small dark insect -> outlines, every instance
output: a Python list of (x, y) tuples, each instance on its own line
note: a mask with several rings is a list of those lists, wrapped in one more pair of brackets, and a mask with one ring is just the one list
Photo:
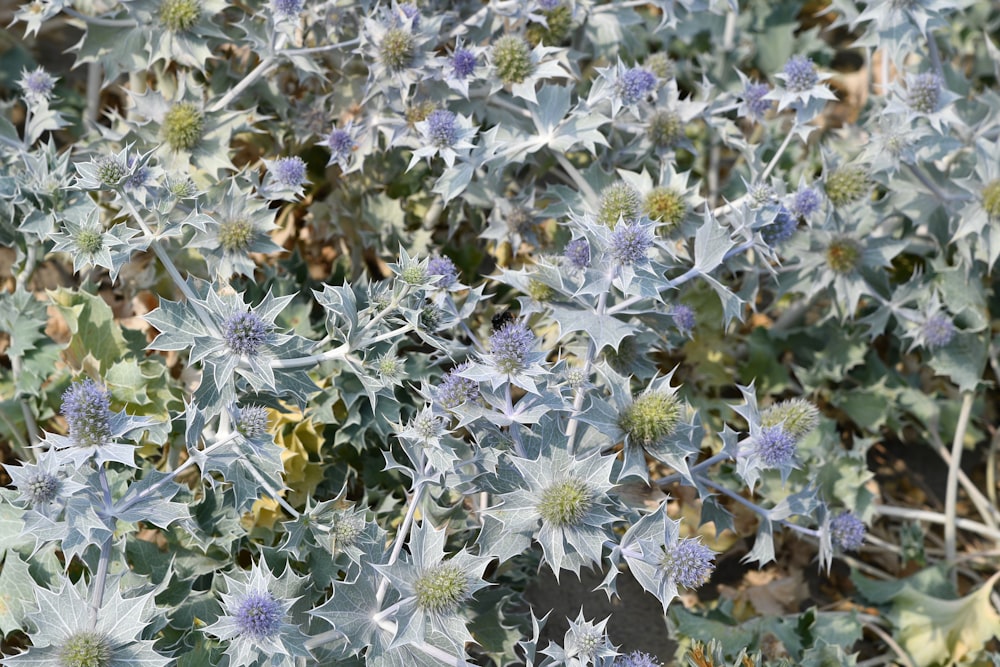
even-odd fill
[(492, 329), (494, 333), (499, 331), (512, 322), (514, 319), (513, 315), (508, 311), (495, 314), (491, 319)]

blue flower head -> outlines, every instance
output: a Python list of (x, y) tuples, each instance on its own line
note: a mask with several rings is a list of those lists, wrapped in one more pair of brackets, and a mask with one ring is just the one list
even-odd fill
[(745, 87), (742, 93), (742, 99), (751, 117), (758, 119), (762, 117), (772, 108), (773, 104), (772, 100), (764, 98), (770, 91), (770, 86), (765, 83), (756, 83), (748, 82)]
[(268, 416), (267, 407), (252, 405), (239, 408), (236, 423), (236, 430), (247, 439), (252, 440), (259, 438), (267, 433), (268, 425)]
[(477, 398), (479, 394), (479, 385), (476, 381), (457, 374), (471, 366), (468, 362), (456, 366), (453, 370), (443, 377), (435, 391), (435, 398), (440, 405), (447, 409), (452, 409), (465, 402)]
[(450, 258), (443, 256), (437, 256), (430, 259), (427, 266), (427, 274), (433, 276), (435, 275), (443, 277), (438, 281), (438, 286), (447, 287), (454, 283), (458, 277), (458, 270), (454, 263)]
[(613, 260), (620, 265), (633, 265), (643, 263), (647, 260), (647, 254), (654, 241), (653, 235), (649, 228), (637, 222), (633, 223), (623, 222), (616, 226), (611, 236), (609, 252)]
[(589, 242), (583, 238), (578, 238), (570, 241), (565, 247), (564, 252), (564, 256), (574, 268), (583, 269), (588, 268), (591, 263), (591, 254)]
[(278, 158), (271, 166), (272, 172), (275, 179), (278, 183), (290, 187), (297, 187), (303, 184), (306, 179), (306, 166), (303, 160), (297, 156)]
[(512, 374), (524, 369), (535, 340), (534, 334), (521, 322), (508, 323), (490, 336), (490, 355), (494, 363), (501, 372), (508, 374)]
[(790, 239), (794, 234), (798, 225), (798, 221), (786, 207), (782, 206), (772, 222), (760, 229), (764, 241), (772, 248), (782, 244)]
[(802, 187), (795, 193), (790, 210), (796, 215), (800, 217), (805, 218), (813, 214), (819, 209), (821, 202), (820, 195), (815, 189), (808, 187)]
[(696, 320), (694, 310), (690, 307), (684, 304), (678, 304), (671, 307), (670, 314), (675, 324), (680, 331), (685, 334), (691, 332), (695, 326)]
[(465, 79), (472, 75), (478, 63), (475, 55), (472, 51), (463, 48), (455, 51), (451, 60), (451, 66), (454, 77), (458, 79)]
[(346, 170), (350, 160), (355, 150), (359, 147), (349, 126), (344, 128), (334, 128), (323, 144), (331, 151), (331, 157), (328, 164), (338, 163), (342, 169)]
[(701, 586), (709, 580), (714, 570), (714, 564), (715, 552), (696, 539), (687, 538), (665, 546), (660, 562), (660, 566), (666, 576), (674, 581), (678, 585), (693, 589)]
[(928, 318), (921, 326), (921, 333), (926, 346), (931, 349), (946, 346), (951, 342), (956, 333), (955, 325), (947, 315), (938, 313)]
[(283, 605), (268, 591), (250, 591), (242, 599), (238, 600), (233, 611), (233, 617), (237, 626), (242, 634), (256, 640), (271, 638), (279, 632), (285, 612)]
[(786, 87), (789, 91), (797, 93), (808, 91), (819, 82), (819, 77), (814, 64), (811, 59), (808, 59), (800, 55), (793, 55), (786, 63), (783, 69)]
[(106, 390), (89, 377), (82, 382), (73, 384), (63, 395), (61, 411), (69, 425), (69, 437), (79, 447), (101, 446), (112, 439), (110, 401), (110, 397)]
[(916, 75), (908, 80), (906, 102), (907, 106), (915, 112), (925, 114), (933, 114), (937, 109), (940, 101), (942, 89), (942, 81), (934, 72), (927, 72)]
[(265, 343), (270, 332), (270, 326), (265, 322), (254, 312), (238, 312), (228, 317), (223, 323), (222, 328), (223, 338), (230, 349), (238, 354), (252, 356), (256, 355)]
[(845, 512), (834, 518), (830, 526), (830, 532), (833, 542), (844, 551), (854, 551), (860, 548), (863, 544), (866, 533), (865, 524), (851, 512)]
[(35, 104), (48, 101), (51, 97), (57, 79), (49, 74), (45, 69), (39, 67), (30, 72), (26, 70), (22, 72), (22, 76), (18, 83), (26, 100), (31, 104)]
[(654, 91), (657, 83), (656, 77), (651, 71), (638, 67), (634, 67), (627, 70), (622, 74), (617, 83), (617, 88), (620, 99), (624, 105), (632, 105), (641, 101)]
[(427, 133), (431, 141), (437, 146), (441, 148), (445, 148), (451, 146), (457, 141), (459, 132), (456, 123), (456, 117), (455, 113), (447, 110), (435, 110), (428, 115), (427, 120)]
[(295, 18), (301, 13), (304, 4), (304, 0), (271, 0), (271, 8), (278, 19), (287, 18)]
[(653, 656), (647, 653), (639, 651), (634, 651), (625, 655), (619, 656), (613, 664), (613, 667), (662, 667), (662, 664)]
[(756, 443), (756, 453), (767, 467), (780, 467), (790, 462), (795, 453), (796, 447), (796, 440), (793, 434), (789, 433), (782, 424), (772, 426), (766, 426), (762, 428)]

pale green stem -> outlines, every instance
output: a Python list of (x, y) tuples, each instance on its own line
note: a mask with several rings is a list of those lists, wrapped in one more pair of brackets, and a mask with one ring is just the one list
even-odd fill
[(586, 180), (576, 167), (561, 153), (553, 151), (552, 154), (560, 165), (566, 172), (581, 191), (587, 200), (596, 203), (600, 201), (600, 196)]
[[(427, 482), (422, 479), (417, 482), (406, 512), (394, 539), (392, 552), (386, 564), (391, 565), (398, 559), (414, 519), (417, 508), (422, 498)], [(376, 595), (377, 604), (381, 604), (388, 589), (389, 581), (383, 577)]]
[[(582, 409), (585, 393), (582, 389), (577, 389), (566, 433), (569, 454), (574, 455), (576, 447), (576, 437), (579, 421), (578, 416)], [(596, 344), (591, 338), (588, 343), (588, 351), (584, 366), (584, 380), (589, 380), (592, 366), (597, 354)], [(607, 311), (607, 291), (603, 291), (599, 296), (595, 310), (595, 314), (598, 319), (604, 317)], [(610, 267), (606, 276), (608, 282), (612, 281), (616, 268)]]
[[(89, 614), (89, 627), (92, 629), (96, 627), (99, 610), (103, 605), (103, 601), (111, 555), (113, 534), (107, 537), (101, 545), (97, 570), (91, 583), (92, 587)], [(105, 509), (110, 515), (113, 508), (113, 501), (109, 483), (106, 475), (105, 466), (101, 465), (98, 469), (100, 483)]]
[[(719, 453), (702, 462), (690, 468), (690, 472), (692, 476), (703, 471), (720, 462), (728, 460), (732, 457), (725, 453)], [(665, 487), (684, 480), (684, 476), (679, 473), (675, 473), (657, 480), (657, 484), (661, 487)]]
[(360, 43), (360, 38), (353, 39), (338, 43), (314, 47), (286, 49), (280, 52), (282, 56), (291, 56), (306, 55), (325, 52), (353, 46)]
[[(957, 553), (956, 544), (956, 510), (958, 486), (958, 476), (964, 444), (964, 439), (969, 422), (975, 395), (971, 392), (964, 392), (962, 403), (952, 445), (951, 456), (946, 486), (945, 505), (945, 517), (944, 532), (946, 559), (949, 563), (954, 562)], [(952, 577), (956, 578), (956, 573), (952, 572)]]
[[(948, 517), (943, 513), (926, 510), (877, 504), (872, 507), (875, 514), (917, 521), (923, 521), (944, 526), (948, 521)], [(1000, 541), (1000, 530), (996, 530), (975, 521), (959, 517), (954, 519), (954, 523), (957, 528), (989, 538), (995, 541)]]

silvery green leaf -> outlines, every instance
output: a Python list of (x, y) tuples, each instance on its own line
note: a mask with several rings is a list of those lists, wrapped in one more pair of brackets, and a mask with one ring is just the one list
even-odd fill
[(724, 227), (711, 215), (706, 213), (703, 223), (696, 233), (694, 247), (695, 268), (703, 274), (709, 273), (721, 265), (726, 255), (735, 245), (728, 229)]

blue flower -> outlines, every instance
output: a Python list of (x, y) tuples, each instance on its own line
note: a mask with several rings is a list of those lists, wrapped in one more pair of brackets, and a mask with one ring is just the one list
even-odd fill
[(678, 304), (671, 307), (670, 314), (676, 326), (682, 333), (687, 334), (692, 331), (696, 323), (696, 317), (693, 309), (685, 304)]
[(61, 411), (69, 425), (69, 437), (79, 447), (101, 446), (112, 439), (110, 397), (106, 390), (89, 378), (73, 385), (63, 394)]
[(458, 270), (454, 263), (450, 258), (443, 256), (437, 256), (430, 259), (427, 266), (427, 274), (433, 276), (435, 275), (443, 277), (438, 281), (438, 286), (448, 287), (458, 279)]
[(745, 87), (742, 93), (743, 103), (747, 112), (752, 118), (757, 119), (762, 118), (773, 106), (772, 100), (764, 98), (770, 91), (770, 86), (765, 83), (756, 83), (748, 82)]
[(622, 74), (617, 83), (617, 88), (620, 99), (624, 105), (632, 105), (641, 101), (654, 91), (657, 83), (656, 75), (644, 68), (634, 67), (627, 70)]
[(649, 228), (639, 223), (622, 222), (616, 226), (611, 236), (609, 251), (613, 260), (620, 265), (631, 265), (643, 263), (647, 260), (648, 251), (653, 244), (654, 238)]
[(334, 128), (325, 141), (323, 145), (331, 151), (331, 155), (328, 165), (336, 163), (340, 166), (342, 170), (347, 171), (351, 159), (358, 147), (352, 127), (349, 124), (343, 128)]
[(222, 334), (226, 343), (231, 350), (240, 355), (255, 356), (267, 341), (270, 331), (270, 326), (265, 322), (254, 312), (238, 312), (227, 317), (222, 326)]
[(456, 124), (456, 117), (455, 113), (447, 110), (435, 110), (429, 114), (426, 120), (427, 124), (427, 134), (431, 141), (437, 146), (441, 148), (450, 147), (457, 141), (459, 133)]
[(285, 612), (283, 606), (269, 591), (252, 591), (236, 602), (233, 617), (238, 628), (241, 633), (256, 640), (270, 638), (279, 632)]
[(490, 339), (490, 356), (493, 362), (500, 371), (507, 374), (513, 374), (525, 368), (530, 353), (536, 339), (534, 335), (523, 323), (515, 322), (506, 325), (492, 335)]
[(809, 90), (819, 82), (819, 77), (814, 64), (811, 60), (799, 55), (793, 55), (786, 63), (783, 69), (785, 77), (785, 86), (790, 92), (797, 93), (803, 93)]
[(664, 551), (659, 564), (665, 576), (672, 580), (678, 585), (688, 588), (698, 588), (709, 580), (714, 570), (714, 564), (715, 552), (696, 539), (687, 538), (664, 546)]
[(771, 223), (761, 228), (761, 234), (765, 243), (772, 248), (782, 244), (793, 236), (798, 226), (798, 220), (791, 213), (788, 209), (782, 206)]
[(757, 437), (755, 449), (756, 453), (767, 467), (780, 467), (792, 461), (796, 448), (796, 438), (781, 425), (764, 426)]
[(569, 261), (571, 265), (579, 269), (584, 269), (589, 267), (591, 263), (591, 257), (590, 244), (585, 238), (572, 239), (565, 247), (564, 252), (564, 257)]
[(271, 0), (271, 7), (277, 18), (282, 19), (293, 18), (297, 17), (303, 8), (304, 0)]
[(303, 160), (297, 156), (279, 158), (271, 164), (271, 170), (276, 181), (283, 185), (295, 188), (303, 184), (306, 179), (306, 166)]
[(18, 82), (26, 101), (30, 104), (37, 104), (43, 102), (48, 102), (52, 95), (57, 79), (49, 74), (44, 68), (40, 67), (30, 72), (23, 70), (21, 79)]
[(462, 48), (455, 51), (451, 59), (451, 67), (453, 76), (458, 79), (465, 79), (472, 75), (478, 63), (475, 55), (472, 51)]
[(618, 657), (612, 667), (662, 667), (662, 664), (653, 656), (648, 653), (637, 651), (632, 652)]
[(951, 319), (946, 315), (941, 313), (937, 313), (928, 318), (921, 326), (921, 333), (926, 346), (931, 349), (942, 347), (949, 344), (956, 334), (956, 329)]
[(791, 206), (791, 211), (796, 215), (803, 218), (808, 217), (819, 209), (821, 202), (820, 194), (814, 189), (810, 187), (801, 187), (795, 194)]
[(479, 385), (476, 381), (457, 374), (471, 366), (468, 362), (456, 366), (453, 370), (443, 377), (435, 392), (435, 398), (441, 406), (447, 409), (452, 409), (465, 402), (477, 398), (479, 394)]
[(851, 512), (844, 512), (833, 519), (830, 526), (830, 532), (833, 542), (844, 551), (854, 551), (860, 548), (863, 544), (866, 533), (866, 525)]

